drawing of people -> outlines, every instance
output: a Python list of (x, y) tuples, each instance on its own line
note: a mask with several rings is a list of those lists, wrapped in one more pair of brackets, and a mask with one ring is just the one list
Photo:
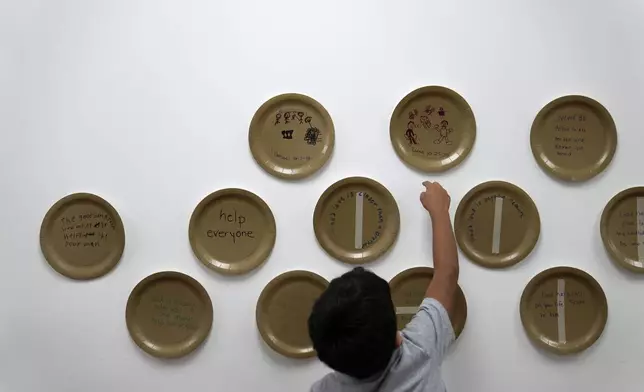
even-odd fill
[(428, 116), (421, 116), (420, 119), (420, 121), (423, 127), (427, 130), (431, 130), (431, 125), (432, 127), (431, 121)]
[(439, 107), (438, 113), (441, 118), (444, 118), (446, 113), (443, 107)]
[(284, 118), (285, 124), (288, 124), (290, 121), (291, 113), (289, 112), (285, 112), (284, 114)]
[(435, 129), (439, 134), (439, 138), (434, 140), (434, 144), (441, 144), (444, 140), (446, 145), (451, 145), (452, 143), (453, 142), (448, 139), (449, 133), (453, 132), (453, 128), (448, 128), (449, 124), (447, 120), (442, 120), (440, 126), (437, 124), (435, 125)]
[(276, 125), (280, 123), (281, 116), (282, 118), (281, 112), (277, 112), (275, 116), (275, 121), (274, 125)]
[(428, 105), (424, 110), (427, 115), (430, 116), (434, 113), (435, 109), (432, 105)]
[(413, 130), (413, 129), (415, 125), (413, 121), (408, 122), (408, 128), (406, 132), (405, 131), (405, 136), (407, 140), (409, 145), (413, 145), (418, 144), (416, 137), (417, 139), (417, 137)]
[(299, 120), (299, 124), (303, 124), (303, 120), (304, 114), (303, 112), (298, 112), (297, 115)]

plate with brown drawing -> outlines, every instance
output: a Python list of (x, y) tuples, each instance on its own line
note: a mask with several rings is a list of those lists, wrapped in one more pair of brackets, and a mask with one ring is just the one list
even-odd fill
[(189, 229), (189, 238), (194, 254), (203, 264), (212, 269), (223, 274), (232, 275), (244, 274), (260, 266), (269, 256), (276, 240), (276, 226), (274, 217), (268, 205), (258, 196), (246, 190), (233, 188), (217, 190), (202, 200), (195, 209), (190, 220)]
[(395, 151), (402, 160), (409, 165), (419, 170), (427, 172), (441, 172), (460, 164), (468, 155), (472, 149), (476, 138), (476, 121), (471, 108), (462, 96), (450, 89), (439, 86), (426, 86), (413, 91), (403, 98), (394, 110), (390, 122), (390, 138)]
[(249, 141), (251, 153), (259, 165), (270, 174), (284, 179), (299, 179), (310, 175), (323, 167), (333, 152), (335, 134), (332, 120), (328, 112), (319, 102), (305, 95), (291, 93), (279, 95), (265, 102), (256, 112), (251, 122), (249, 133)]
[(330, 186), (322, 195), (318, 201), (314, 213), (313, 222), (315, 234), (319, 243), (328, 254), (341, 261), (352, 264), (360, 264), (372, 261), (384, 254), (395, 242), (399, 233), (400, 219), (398, 207), (395, 200), (389, 191), (382, 185), (374, 180), (362, 177), (351, 177), (339, 181)]
[(192, 352), (206, 339), (210, 332), (213, 320), (213, 310), (210, 298), (203, 286), (190, 276), (177, 272), (165, 271), (150, 275), (137, 284), (129, 296), (126, 308), (126, 324), (130, 335), (134, 342), (143, 350), (152, 356), (164, 358), (174, 358), (183, 356)]
[(555, 267), (544, 271), (535, 276), (528, 284), (522, 294), (520, 304), (520, 315), (523, 326), (528, 336), (535, 344), (557, 354), (570, 354), (582, 351), (594, 344), (603, 332), (608, 316), (608, 309), (606, 296), (598, 282), (586, 272), (572, 267)]
[(601, 216), (600, 231), (603, 243), (612, 260), (621, 266), (635, 272), (644, 273), (644, 187), (635, 187), (624, 190), (613, 197), (606, 206)]
[(529, 255), (536, 245), (540, 234), (540, 218), (536, 205), (526, 192), (514, 185), (503, 181), (489, 181), (475, 187), (466, 194), (459, 204), (455, 218), (455, 235), (460, 248), (471, 261), (488, 268), (503, 268), (516, 264)]
[(67, 196), (55, 203), (46, 214), (43, 220), (40, 231), (40, 244), (44, 257), (52, 268), (61, 274), (69, 278), (81, 280), (97, 278), (106, 274), (116, 266), (121, 258), (125, 247), (125, 232), (122, 220), (116, 210), (105, 200), (98, 196), (87, 193), (76, 193)]
[[(416, 267), (405, 270), (394, 277), (389, 283), (393, 302), (395, 307), (398, 329), (401, 330), (407, 325), (418, 311), (421, 304), (425, 297), (426, 290), (434, 275), (434, 269), (429, 267)], [(457, 338), (460, 336), (465, 326), (467, 315), (467, 304), (465, 296), (460, 286), (458, 286), (455, 296), (455, 314), (452, 323), (455, 334)]]
[(576, 95), (571, 95), (558, 98), (546, 105), (538, 114), (533, 123), (530, 136), (532, 152), (538, 164), (548, 173), (560, 179), (568, 181), (582, 181), (590, 179), (604, 170), (610, 163), (615, 153), (617, 144), (617, 135), (615, 123), (607, 109), (598, 102), (590, 98)]
[(256, 306), (256, 320), (259, 331), (266, 344), (277, 352), (285, 356), (295, 358), (303, 358), (314, 357), (316, 353), (308, 333), (308, 319), (315, 302), (328, 286), (328, 281), (313, 272), (297, 270), (284, 273), (271, 280), (261, 293)]

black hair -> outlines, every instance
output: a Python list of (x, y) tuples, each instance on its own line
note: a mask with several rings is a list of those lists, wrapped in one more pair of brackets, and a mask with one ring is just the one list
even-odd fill
[(328, 287), (315, 303), (308, 321), (309, 333), (319, 359), (332, 369), (359, 379), (369, 378), (383, 371), (387, 366), (396, 347), (396, 334), (397, 328), (396, 317), (388, 283), (377, 275), (360, 267), (358, 267), (332, 280)]

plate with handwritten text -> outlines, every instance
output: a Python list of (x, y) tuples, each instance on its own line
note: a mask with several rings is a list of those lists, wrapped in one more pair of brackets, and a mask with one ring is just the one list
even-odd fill
[(258, 267), (269, 257), (276, 239), (276, 226), (274, 217), (269, 207), (259, 196), (242, 189), (230, 188), (217, 191), (204, 198), (195, 209), (192, 215), (189, 226), (189, 240), (195, 255), (206, 266), (218, 272), (228, 275), (234, 275), (246, 273)]
[(148, 276), (136, 285), (129, 296), (126, 308), (126, 324), (131, 337), (136, 344), (143, 350), (153, 356), (165, 358), (174, 358), (186, 355), (195, 350), (206, 338), (210, 334), (213, 318), (213, 310), (211, 301), (208, 294), (201, 284), (191, 277), (182, 273), (170, 271), (164, 271)]
[(570, 354), (582, 351), (594, 344), (601, 335), (605, 327), (608, 316), (608, 307), (605, 293), (597, 281), (589, 274), (581, 270), (570, 267), (555, 267), (544, 271), (535, 276), (528, 284), (524, 290), (520, 301), (520, 315), (523, 326), (528, 336), (535, 344), (557, 354)]
[(74, 279), (93, 279), (104, 275), (113, 269), (118, 263), (123, 253), (125, 245), (125, 232), (122, 220), (117, 212), (107, 201), (96, 195), (85, 193), (75, 193), (67, 196), (55, 203), (46, 214), (41, 225), (40, 236), (40, 245), (45, 258), (52, 268), (64, 276)]
[(547, 172), (560, 179), (568, 181), (582, 181), (590, 179), (604, 170), (610, 163), (615, 153), (617, 144), (617, 135), (615, 123), (607, 109), (598, 102), (588, 97), (574, 95), (561, 97), (547, 104), (537, 115), (532, 126), (530, 139), (533, 154), (538, 164)]
[(269, 173), (280, 178), (293, 179), (299, 179), (310, 175), (323, 167), (330, 157), (333, 151), (335, 135), (333, 122), (328, 112), (319, 102), (305, 95), (291, 93), (277, 96), (269, 100), (259, 108), (252, 119), (249, 131), (249, 142), (252, 155), (259, 165)]
[(605, 247), (612, 260), (618, 264), (634, 272), (644, 273), (644, 187), (635, 187), (624, 190), (611, 199), (603, 211), (600, 224), (600, 232)]
[(256, 321), (260, 334), (267, 345), (280, 354), (294, 358), (306, 358), (316, 356), (308, 331), (308, 319), (315, 302), (328, 286), (328, 281), (313, 272), (301, 271), (288, 271), (272, 279), (261, 293), (256, 306)]
[(401, 159), (409, 165), (419, 170), (427, 172), (441, 172), (460, 164), (468, 155), (473, 147), (476, 137), (476, 121), (471, 108), (462, 96), (450, 89), (439, 86), (426, 86), (413, 91), (403, 98), (393, 112), (390, 123), (390, 138), (395, 151)]
[(460, 248), (471, 261), (488, 268), (503, 268), (516, 264), (525, 258), (536, 246), (540, 233), (540, 219), (538, 211), (533, 201), (525, 191), (515, 185), (501, 181), (489, 181), (475, 187), (466, 194), (459, 204), (455, 218), (455, 235)]
[[(417, 313), (422, 302), (425, 298), (427, 289), (434, 275), (434, 269), (429, 267), (414, 267), (406, 270), (396, 275), (389, 283), (391, 291), (392, 300), (395, 307), (398, 329), (401, 330), (412, 320), (413, 316)], [(457, 338), (460, 336), (465, 326), (467, 315), (467, 304), (465, 296), (459, 285), (455, 294), (455, 308), (452, 323), (455, 334)]]
[(351, 177), (339, 181), (332, 185), (322, 194), (315, 208), (313, 220), (315, 235), (322, 248), (330, 255), (341, 261), (352, 264), (360, 264), (375, 260), (387, 251), (395, 242), (399, 231), (400, 219), (398, 207), (395, 200), (389, 191), (381, 184), (371, 179), (360, 177)]

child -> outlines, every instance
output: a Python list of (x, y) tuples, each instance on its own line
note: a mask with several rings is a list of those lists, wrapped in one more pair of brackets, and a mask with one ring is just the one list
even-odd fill
[(421, 203), (429, 213), (432, 222), (433, 242), (434, 276), (426, 291), (425, 298), (413, 319), (401, 332), (397, 331), (396, 316), (387, 282), (371, 272), (359, 267), (333, 280), (315, 304), (309, 319), (309, 333), (320, 360), (335, 370), (314, 384), (311, 392), (445, 392), (445, 387), (441, 375), (441, 364), (448, 348), (455, 338), (450, 319), (453, 315), (459, 270), (457, 251), (449, 213), (450, 197), (439, 183), (424, 182), (425, 190), (420, 196)]

